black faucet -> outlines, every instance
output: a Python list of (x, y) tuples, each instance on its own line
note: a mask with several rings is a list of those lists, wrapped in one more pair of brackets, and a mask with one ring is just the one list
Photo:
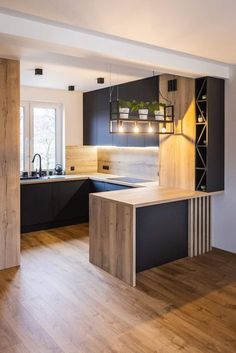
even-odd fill
[(33, 158), (32, 161), (33, 164), (37, 155), (39, 158), (39, 174), (38, 172), (40, 178), (42, 175), (42, 162), (41, 155), (38, 153), (36, 153)]

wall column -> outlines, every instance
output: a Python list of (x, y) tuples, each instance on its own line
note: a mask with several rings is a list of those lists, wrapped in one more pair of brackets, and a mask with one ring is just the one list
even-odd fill
[(19, 62), (14, 60), (0, 59), (0, 270), (20, 265), (20, 201), (19, 156), (19, 118), (20, 96), (20, 85)]

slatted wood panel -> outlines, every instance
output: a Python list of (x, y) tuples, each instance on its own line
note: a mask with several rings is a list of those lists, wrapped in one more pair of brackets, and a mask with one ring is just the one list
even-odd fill
[(89, 258), (90, 262), (116, 277), (133, 286), (135, 285), (136, 274), (135, 245), (135, 218), (134, 207), (127, 205), (125, 205), (100, 198), (94, 195), (90, 195), (89, 230), (89, 245)]
[(0, 269), (3, 269), (19, 265), (20, 261), (20, 222), (19, 218), (20, 210), (19, 198), (20, 192), (19, 169), (19, 109), (20, 105), (19, 96), (19, 61), (0, 59), (0, 199)]
[(189, 256), (192, 257), (200, 255), (205, 253), (211, 251), (211, 197), (208, 196), (189, 200)]

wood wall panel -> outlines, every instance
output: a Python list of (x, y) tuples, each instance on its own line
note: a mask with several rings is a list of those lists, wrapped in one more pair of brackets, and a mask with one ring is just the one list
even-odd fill
[(20, 104), (19, 91), (19, 61), (0, 59), (0, 194), (1, 198), (0, 207), (0, 269), (10, 268), (19, 265), (20, 261), (20, 204), (19, 200), (20, 194), (19, 165), (19, 110)]
[[(160, 76), (159, 86), (161, 94), (159, 98), (160, 102), (167, 103), (162, 96), (169, 99), (174, 106), (175, 114), (175, 134), (173, 135), (160, 136), (160, 167), (159, 171), (160, 175), (160, 185), (187, 189), (191, 190), (195, 190), (195, 86), (194, 79), (165, 74)], [(168, 92), (167, 87), (167, 81), (171, 79), (177, 79), (177, 91), (172, 92)]]
[(89, 234), (89, 259), (91, 263), (101, 268), (112, 275), (133, 286), (135, 285), (136, 273), (135, 264), (136, 266), (135, 257), (135, 216), (133, 207), (114, 202), (100, 198), (95, 195), (90, 195)]
[[(98, 147), (98, 172), (115, 174), (116, 175), (122, 175), (132, 177), (136, 177), (143, 178), (149, 180), (158, 180), (159, 158), (159, 147), (143, 148), (136, 148), (115, 147), (111, 148), (107, 147)], [(108, 171), (104, 170), (103, 167), (104, 165), (109, 167)]]
[[(71, 146), (66, 146), (66, 174), (71, 174), (86, 173), (97, 172), (97, 147), (90, 146), (86, 146), (70, 145)], [(74, 171), (71, 171), (71, 166), (74, 166)]]

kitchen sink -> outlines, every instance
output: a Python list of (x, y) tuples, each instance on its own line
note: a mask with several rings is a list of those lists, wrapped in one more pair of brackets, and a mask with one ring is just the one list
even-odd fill
[(29, 176), (27, 177), (20, 177), (20, 180), (35, 180), (36, 178), (36, 180), (41, 178), (38, 176)]
[(43, 176), (41, 177), (37, 176), (21, 177), (20, 176), (20, 180), (41, 180), (56, 179), (63, 179), (66, 177), (63, 175), (54, 175), (50, 176)]

